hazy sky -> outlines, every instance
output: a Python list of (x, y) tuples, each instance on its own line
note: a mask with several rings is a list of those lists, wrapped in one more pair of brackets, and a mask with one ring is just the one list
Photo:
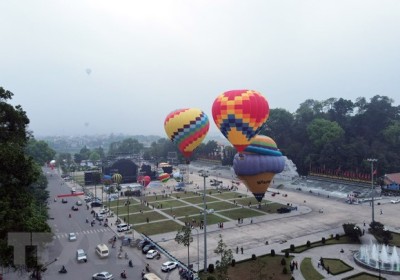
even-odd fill
[(252, 89), (260, 91), (267, 99), (271, 108), (284, 108), (293, 113), (305, 99), (324, 100), (331, 97), (342, 97), (353, 100), (362, 95), (368, 99), (377, 94), (392, 97), (398, 106), (400, 89), (400, 1), (337, 0), (333, 1), (323, 0), (308, 1), (296, 0), (257, 1), (253, 0), (125, 0), (25, 0), (4, 1), (0, 2), (0, 86), (15, 93), (12, 104), (21, 104), (31, 120), (30, 128), (36, 136), (116, 133), (166, 136), (163, 126), (166, 115), (177, 108), (196, 107), (201, 109), (210, 117), (211, 133), (218, 133), (211, 114), (211, 106), (217, 96), (225, 91), (233, 89)]

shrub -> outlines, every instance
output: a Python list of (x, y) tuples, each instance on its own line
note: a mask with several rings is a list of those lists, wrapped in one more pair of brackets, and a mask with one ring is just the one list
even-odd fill
[(232, 259), (231, 264), (232, 267), (234, 267), (236, 263), (235, 259)]
[(214, 266), (214, 264), (209, 264), (208, 268), (208, 272), (211, 273), (213, 273), (215, 269)]
[(294, 280), (296, 279), (292, 276), (290, 280)]
[(252, 260), (256, 260), (256, 255), (254, 254), (252, 254)]
[(285, 274), (289, 273), (288, 272), (288, 270), (286, 266), (284, 267), (283, 268), (282, 273)]
[(214, 276), (210, 275), (207, 277), (207, 280), (216, 280), (216, 278)]
[(340, 235), (338, 234), (336, 234), (335, 237), (336, 240), (339, 240), (340, 239)]
[(321, 242), (323, 245), (327, 242), (326, 241), (325, 237), (322, 237)]
[(282, 266), (286, 266), (286, 262), (285, 258), (282, 258), (281, 260), (281, 264)]
[(293, 252), (295, 251), (295, 247), (294, 244), (291, 244), (290, 247), (290, 251)]
[(307, 248), (310, 248), (311, 246), (311, 242), (309, 241), (308, 240), (306, 244)]
[(289, 251), (286, 251), (285, 254), (285, 258), (288, 258), (289, 256)]
[(275, 250), (273, 249), (271, 249), (271, 256), (274, 257), (275, 255)]

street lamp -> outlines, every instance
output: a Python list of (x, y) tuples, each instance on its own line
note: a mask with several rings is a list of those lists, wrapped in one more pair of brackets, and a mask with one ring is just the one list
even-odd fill
[(196, 231), (197, 239), (197, 261), (198, 267), (197, 272), (199, 272), (199, 232), (197, 228), (194, 228), (192, 229)]
[(374, 187), (374, 170), (373, 165), (374, 167), (374, 162), (377, 162), (377, 159), (370, 158), (366, 160), (371, 163), (371, 183), (372, 199), (371, 198), (372, 204), (372, 222), (374, 222), (374, 192), (375, 194)]
[(381, 280), (381, 264), (382, 262), (380, 258), (379, 257), (378, 264), (378, 268), (379, 278), (377, 279)]
[(207, 223), (206, 200), (206, 179), (208, 176), (208, 172), (204, 172), (199, 175), (204, 178), (204, 183), (203, 188), (204, 186), (203, 195), (203, 206), (204, 224), (203, 222), (204, 230), (204, 272), (207, 272)]
[(53, 263), (57, 261), (58, 259), (59, 258), (55, 258), (55, 259), (43, 265), (37, 265), (35, 271), (35, 273), (31, 275), (31, 278), (38, 280), (42, 280), (41, 273), (46, 271), (48, 266)]

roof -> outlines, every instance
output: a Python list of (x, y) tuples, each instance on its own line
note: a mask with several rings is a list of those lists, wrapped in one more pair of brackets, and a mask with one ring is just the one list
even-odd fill
[(389, 174), (386, 174), (384, 178), (385, 185), (386, 184), (390, 184), (394, 183), (396, 184), (400, 184), (400, 173), (393, 173)]

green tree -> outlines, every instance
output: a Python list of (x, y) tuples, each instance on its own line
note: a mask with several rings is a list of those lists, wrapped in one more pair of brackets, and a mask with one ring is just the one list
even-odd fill
[(56, 152), (52, 149), (50, 148), (46, 142), (42, 141), (38, 141), (33, 138), (28, 141), (27, 149), (26, 147), (26, 153), (34, 159), (39, 165), (43, 165), (47, 162), (54, 159), (55, 157)]
[(100, 158), (101, 158), (99, 153), (95, 151), (93, 151), (90, 153), (89, 160), (93, 163), (94, 163), (100, 160)]
[[(2, 221), (0, 227), (0, 265), (5, 266), (9, 266), (13, 264), (13, 253), (12, 248), (7, 245), (7, 232), (50, 231), (46, 223), (46, 215), (43, 215), (47, 208), (43, 207), (43, 200), (46, 199), (46, 194), (42, 192), (43, 188), (46, 183), (45, 181), (40, 182), (40, 169), (32, 157), (26, 154), (28, 142), (31, 138), (30, 134), (27, 130), (29, 120), (25, 112), (20, 105), (14, 107), (7, 102), (12, 99), (13, 94), (0, 87), (0, 197), (0, 220)], [(31, 252), (28, 252), (28, 257), (32, 257)]]
[(193, 238), (192, 233), (190, 226), (183, 226), (177, 233), (177, 235), (175, 236), (175, 240), (178, 244), (185, 245), (183, 246), (187, 247), (188, 253), (188, 267), (190, 263), (189, 256), (189, 251), (190, 243), (193, 242)]
[(227, 248), (227, 246), (224, 242), (221, 234), (219, 235), (219, 239), (217, 247), (213, 252), (217, 254), (221, 257), (220, 258), (216, 263), (216, 270), (218, 279), (223, 280), (227, 279), (228, 275), (228, 269), (232, 261), (233, 257), (232, 250)]
[(328, 121), (328, 120), (316, 118), (307, 127), (307, 131), (310, 140), (317, 149), (322, 149), (325, 144), (338, 140), (344, 136), (344, 132), (342, 128), (335, 122)]

